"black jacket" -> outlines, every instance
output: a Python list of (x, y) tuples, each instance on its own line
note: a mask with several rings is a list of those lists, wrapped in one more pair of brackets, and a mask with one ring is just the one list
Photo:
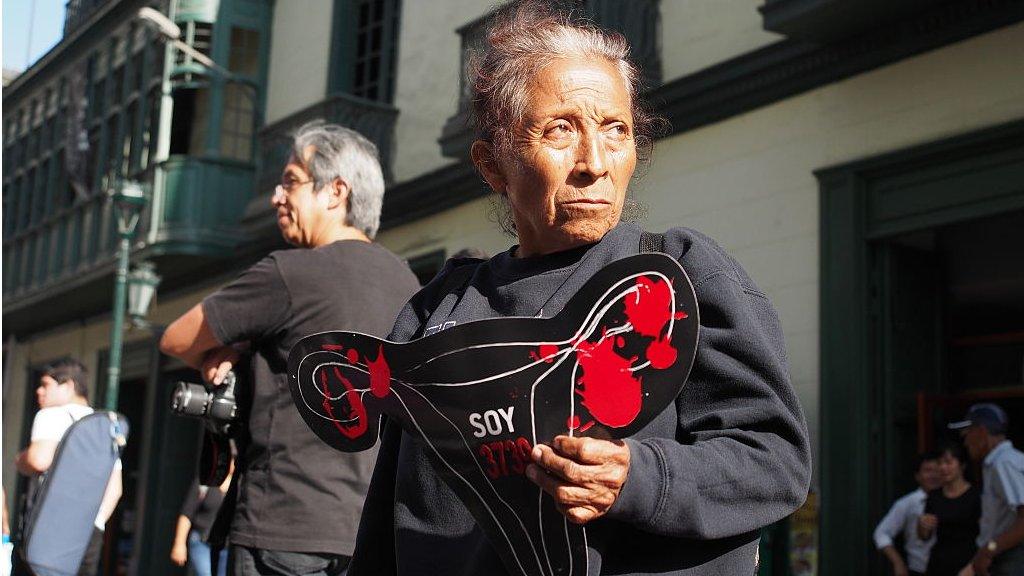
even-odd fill
[[(793, 512), (806, 498), (810, 472), (810, 453), (805, 421), (789, 380), (783, 338), (776, 313), (768, 300), (736, 262), (710, 239), (692, 230), (677, 227), (666, 233), (665, 252), (678, 259), (694, 285), (700, 309), (701, 333), (694, 368), (678, 399), (641, 432), (626, 440), (632, 454), (629, 474), (621, 494), (607, 515), (587, 525), (590, 574), (754, 574), (759, 530)], [(386, 428), (358, 536), (350, 575), (505, 574), (499, 559), (463, 504), (435, 473), (419, 443), (392, 424)], [(451, 324), (498, 316), (554, 316), (587, 279), (609, 262), (638, 253), (640, 230), (635, 224), (620, 224), (595, 245), (535, 258), (515, 259), (508, 251), (486, 262), (453, 261), (402, 310), (390, 339), (406, 342)], [(452, 288), (444, 278), (458, 266), (476, 266), (463, 296), (442, 293)]]

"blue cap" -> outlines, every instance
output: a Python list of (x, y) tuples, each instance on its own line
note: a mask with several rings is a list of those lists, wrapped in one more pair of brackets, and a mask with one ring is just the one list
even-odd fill
[(979, 403), (971, 406), (968, 411), (964, 420), (948, 424), (948, 429), (963, 429), (975, 425), (980, 425), (987, 429), (991, 434), (1004, 434), (1008, 426), (1008, 418), (1004, 410), (996, 404), (990, 403)]

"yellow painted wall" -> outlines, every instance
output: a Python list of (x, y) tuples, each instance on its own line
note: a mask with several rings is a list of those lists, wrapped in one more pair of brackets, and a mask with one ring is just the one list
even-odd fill
[(660, 4), (662, 20), (662, 39), (663, 79), (667, 81), (692, 73), (782, 39), (779, 35), (763, 30), (761, 13), (756, 8), (762, 3), (749, 0), (662, 0)]
[(395, 104), (400, 111), (396, 126), (396, 151), (393, 168), (396, 180), (400, 182), (452, 162), (442, 156), (437, 141), (441, 134), (445, 121), (456, 113), (459, 93), (460, 61), (460, 37), (455, 30), (488, 12), (494, 3), (480, 0), (448, 0), (444, 2), (402, 2), (401, 28), (399, 36)]
[(330, 52), (333, 0), (275, 1), (274, 9), (268, 78), (265, 123), (271, 124), (290, 114), (324, 99), (326, 95)]

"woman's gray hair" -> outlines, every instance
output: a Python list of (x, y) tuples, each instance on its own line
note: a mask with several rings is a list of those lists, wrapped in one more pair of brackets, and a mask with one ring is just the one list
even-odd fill
[(638, 156), (642, 161), (649, 158), (653, 136), (664, 126), (664, 120), (647, 113), (639, 99), (642, 77), (639, 70), (629, 59), (629, 44), (621, 33), (603, 30), (567, 11), (557, 9), (559, 4), (551, 0), (518, 0), (496, 12), (487, 25), (486, 41), (482, 51), (470, 55), (467, 78), (471, 78), (473, 118), (478, 137), (505, 152), (512, 146), (513, 130), (524, 118), (528, 101), (530, 80), (554, 60), (571, 58), (585, 60), (604, 59), (617, 69), (630, 96)]
[[(518, 0), (496, 12), (487, 25), (486, 41), (481, 52), (470, 55), (466, 78), (471, 78), (471, 93), (474, 125), (479, 139), (492, 144), (497, 154), (506, 154), (512, 151), (515, 129), (524, 119), (528, 102), (530, 80), (549, 64), (558, 59), (605, 60), (617, 69), (630, 96), (637, 156), (641, 165), (646, 165), (653, 150), (653, 139), (668, 126), (664, 119), (647, 112), (639, 98), (642, 77), (638, 68), (629, 61), (629, 44), (621, 33), (604, 30), (559, 8), (555, 0)], [(498, 198), (491, 216), (505, 231), (513, 236), (515, 228), (506, 199)], [(642, 210), (628, 198), (622, 212), (625, 219), (639, 215)]]
[[(302, 125), (293, 135), (292, 156), (311, 174), (316, 191), (339, 178), (349, 186), (349, 196), (346, 224), (362, 231), (370, 238), (374, 238), (379, 227), (385, 184), (376, 146), (356, 131), (337, 125), (315, 120)], [(305, 151), (310, 147), (314, 148), (312, 155), (304, 160)]]

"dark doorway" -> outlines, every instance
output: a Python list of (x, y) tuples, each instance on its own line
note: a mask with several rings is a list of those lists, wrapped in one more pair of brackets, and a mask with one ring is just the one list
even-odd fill
[(140, 477), (142, 449), (146, 441), (145, 410), (147, 394), (147, 380), (143, 378), (121, 380), (118, 394), (117, 411), (127, 417), (130, 426), (129, 439), (121, 455), (123, 492), (117, 507), (108, 523), (104, 538), (104, 549), (100, 573), (109, 576), (119, 576), (128, 574), (135, 535), (138, 525), (137, 497), (140, 487)]
[[(879, 464), (875, 470), (886, 477), (878, 478), (890, 499), (915, 488), (909, 465), (915, 454), (959, 438), (945, 427), (948, 422), (961, 419), (971, 403), (985, 401), (999, 403), (1010, 415), (1024, 414), (1024, 297), (1024, 267), (1020, 247), (1024, 245), (1024, 211), (1016, 211), (897, 236), (875, 245), (880, 308), (875, 340), (879, 382), (885, 382), (879, 396), (879, 408), (885, 414), (883, 443), (888, 462)], [(1024, 442), (1024, 418), (1012, 418), (1009, 438), (1019, 446)]]
[[(895, 498), (911, 488), (910, 456), (922, 448), (946, 438), (945, 424), (977, 400), (996, 400), (1019, 421), (1024, 355), (1024, 313), (1019, 297), (1024, 287), (1020, 251), (1024, 229), (1024, 121), (1017, 121), (814, 172), (820, 184), (821, 235), (820, 418), (820, 480), (819, 569), (824, 573), (884, 573), (882, 557), (868, 545), (873, 528)], [(1024, 443), (1018, 427), (1013, 434), (1018, 443)]]
[(151, 381), (153, 392), (149, 401), (150, 419), (146, 449), (150, 452), (144, 463), (143, 482), (138, 498), (140, 509), (129, 573), (155, 576), (184, 574), (185, 570), (172, 564), (169, 559), (176, 524), (186, 492), (195, 475), (200, 435), (202, 425), (199, 420), (175, 415), (170, 410), (171, 391), (177, 381), (200, 382), (198, 372), (186, 368), (172, 369), (157, 372)]

